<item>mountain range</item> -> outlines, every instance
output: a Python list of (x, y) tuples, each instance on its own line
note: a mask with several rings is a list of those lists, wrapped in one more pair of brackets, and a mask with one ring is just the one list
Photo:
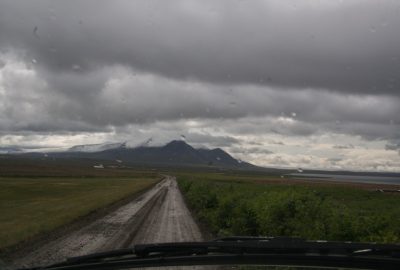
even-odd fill
[[(257, 168), (253, 165), (234, 158), (226, 152), (220, 148), (210, 149), (196, 149), (182, 140), (174, 140), (163, 146), (150, 146), (146, 143), (133, 148), (127, 147), (126, 143), (98, 144), (74, 146), (65, 151), (59, 152), (51, 152), (45, 153), (46, 157), (61, 158), (81, 158), (101, 160), (140, 164), (159, 165), (192, 166), (210, 166), (226, 168), (234, 168), (238, 169), (245, 168)], [(32, 157), (39, 156), (43, 157), (43, 153), (26, 153), (22, 155), (26, 155)]]
[(11, 146), (9, 147), (0, 147), (0, 154), (12, 154), (23, 153), (23, 149), (22, 149), (18, 147)]

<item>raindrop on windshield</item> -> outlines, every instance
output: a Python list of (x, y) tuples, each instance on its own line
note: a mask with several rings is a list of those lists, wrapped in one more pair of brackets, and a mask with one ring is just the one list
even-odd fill
[(303, 169), (299, 168), (296, 170), (300, 173), (304, 172), (303, 171)]
[(185, 135), (180, 135), (181, 140), (186, 141), (186, 139)]
[(291, 116), (294, 117), (298, 116), (297, 115), (297, 113), (293, 112), (291, 112)]
[(81, 66), (76, 64), (72, 66), (72, 69), (75, 71), (81, 70)]
[(40, 39), (39, 35), (38, 34), (38, 26), (35, 26), (33, 30), (33, 34), (35, 38)]
[(31, 61), (34, 65), (35, 63), (36, 65), (37, 61), (36, 59), (32, 59)]

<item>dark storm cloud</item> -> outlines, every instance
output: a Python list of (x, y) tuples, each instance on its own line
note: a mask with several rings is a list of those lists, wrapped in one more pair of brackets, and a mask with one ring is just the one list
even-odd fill
[[(397, 150), (400, 137), (400, 98), (399, 94), (400, 54), (400, 5), (397, 0), (387, 1), (363, 0), (335, 1), (280, 0), (272, 1), (239, 1), (145, 0), (141, 1), (119, 0), (54, 1), (46, 0), (20, 1), (0, 0), (0, 141), (7, 145), (34, 144), (41, 142), (54, 146), (111, 141), (128, 141), (134, 145), (153, 137), (156, 144), (165, 143), (184, 134), (188, 142), (197, 146), (224, 147), (230, 152), (254, 157), (254, 161), (281, 165), (321, 163), (323, 158), (310, 155), (294, 155), (298, 139), (312, 145), (315, 139), (325, 136), (329, 148), (343, 149), (355, 141), (354, 148), (342, 152), (349, 154), (360, 149), (358, 142), (387, 144), (387, 149)], [(362, 167), (365, 161), (352, 157), (342, 161), (356, 160), (354, 167)], [(346, 134), (344, 141), (333, 140), (330, 134)], [(397, 153), (383, 150), (389, 158), (382, 158), (382, 164)], [(332, 159), (331, 164), (342, 162)], [(261, 156), (267, 157), (263, 162)]]
[(193, 79), (218, 83), (271, 85), (292, 88), (317, 88), (354, 93), (365, 93), (398, 95), (400, 84), (399, 76), (400, 64), (400, 36), (398, 30), (400, 26), (399, 5), (397, 1), (354, 0), (350, 1), (234, 1), (129, 1), (125, 0), (109, 1), (94, 0), (80, 1), (24, 1), (2, 0), (0, 4), (0, 45), (3, 49), (7, 47), (26, 49), (26, 57), (36, 59), (40, 65), (52, 70), (67, 70), (74, 69), (84, 73), (98, 66), (120, 63), (128, 65), (135, 69), (178, 79)]
[[(183, 119), (236, 119), (250, 117), (275, 117), (274, 123), (268, 126), (268, 121), (255, 128), (248, 128), (253, 132), (259, 129), (267, 129), (271, 132), (281, 134), (291, 133), (304, 136), (314, 133), (316, 129), (311, 123), (322, 129), (335, 130), (339, 132), (345, 132), (353, 130), (372, 138), (378, 136), (382, 131), (369, 130), (376, 125), (388, 125), (386, 132), (393, 132), (398, 126), (394, 119), (400, 114), (400, 99), (396, 97), (376, 96), (346, 96), (313, 90), (282, 91), (258, 87), (244, 86), (219, 86), (203, 83), (201, 84), (183, 81), (178, 81), (147, 74), (137, 74), (131, 75), (132, 71), (123, 67), (114, 67), (86, 73), (81, 81), (79, 75), (73, 72), (47, 73), (43, 74), (52, 89), (57, 89), (59, 102), (49, 104), (49, 110), (56, 115), (77, 121), (81, 121), (99, 126), (112, 125), (121, 126), (132, 123), (151, 123), (157, 121)], [(82, 94), (79, 89), (84, 89)]]
[(188, 143), (196, 145), (204, 146), (207, 145), (217, 147), (229, 147), (231, 146), (239, 143), (239, 140), (236, 139), (230, 136), (215, 136), (210, 134), (192, 133), (188, 133), (186, 136)]
[[(368, 141), (379, 140), (386, 140), (392, 142), (398, 140), (400, 137), (400, 125), (390, 125), (383, 123), (379, 123), (335, 122), (327, 122), (323, 123), (313, 122), (299, 121), (288, 118), (262, 117), (247, 117), (245, 118), (241, 118), (240, 121), (233, 119), (227, 119), (219, 123), (218, 120), (213, 120), (206, 123), (210, 126), (215, 126), (218, 132), (218, 126), (222, 127), (220, 129), (228, 133), (247, 136), (260, 136), (266, 134), (278, 135), (283, 137), (294, 136), (308, 137), (313, 136), (320, 136), (324, 134), (343, 134), (361, 138)], [(331, 143), (335, 144), (338, 142), (333, 142)]]
[(385, 149), (388, 150), (394, 151), (398, 151), (398, 152), (400, 156), (400, 139), (399, 141), (390, 143), (385, 145)]
[(0, 91), (2, 82), (5, 90), (0, 99), (0, 131), (7, 132), (37, 131), (107, 132), (115, 128), (132, 124), (151, 125), (161, 121), (168, 121), (159, 129), (186, 132), (190, 126), (170, 124), (177, 120), (195, 119), (202, 129), (211, 126), (219, 127), (235, 134), (253, 134), (257, 135), (269, 133), (293, 136), (306, 136), (326, 132), (332, 132), (359, 135), (369, 139), (395, 139), (400, 137), (397, 117), (400, 113), (400, 100), (396, 97), (364, 95), (345, 95), (315, 90), (292, 90), (282, 91), (266, 87), (245, 85), (231, 86), (176, 80), (145, 73), (134, 72), (131, 68), (118, 65), (110, 66), (88, 71), (83, 74), (74, 70), (65, 70), (51, 71), (41, 68), (36, 68), (36, 64), (25, 65), (7, 54), (4, 58), (0, 54), (0, 59), (5, 59), (5, 66), (0, 71)]

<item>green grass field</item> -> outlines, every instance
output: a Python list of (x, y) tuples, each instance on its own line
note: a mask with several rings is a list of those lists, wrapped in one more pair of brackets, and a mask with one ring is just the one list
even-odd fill
[(0, 177), (0, 249), (13, 245), (23, 240), (27, 240), (36, 235), (51, 231), (60, 226), (71, 222), (79, 217), (84, 216), (96, 209), (104, 207), (125, 197), (136, 193), (154, 184), (160, 178), (153, 174), (136, 173), (130, 172), (131, 177), (111, 177), (93, 176), (85, 178), (75, 177)]
[(229, 173), (209, 173), (189, 174), (178, 174), (178, 183), (189, 205), (199, 219), (206, 224), (213, 234), (217, 236), (237, 235), (290, 236), (303, 237), (309, 239), (339, 240), (344, 241), (393, 242), (400, 242), (400, 195), (385, 194), (344, 185), (331, 185), (299, 183), (295, 184), (280, 183), (279, 179), (275, 182), (271, 182), (276, 176)]

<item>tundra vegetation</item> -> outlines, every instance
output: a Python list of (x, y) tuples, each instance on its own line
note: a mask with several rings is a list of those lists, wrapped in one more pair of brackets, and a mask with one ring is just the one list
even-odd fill
[(132, 196), (156, 183), (160, 179), (159, 175), (153, 172), (139, 169), (106, 169), (98, 170), (86, 164), (67, 164), (60, 162), (54, 164), (33, 162), (31, 167), (28, 159), (23, 170), (19, 169), (19, 161), (1, 160), (0, 195), (0, 253), (8, 250), (18, 243), (25, 242), (44, 235), (60, 227), (71, 223), (80, 218), (121, 200), (126, 197)]
[(125, 197), (136, 193), (148, 187), (157, 180), (150, 179), (126, 179), (94, 178), (84, 179), (68, 178), (62, 179), (58, 178), (21, 178), (17, 179), (11, 178), (0, 178), (0, 248), (4, 248), (30, 238), (36, 235), (48, 232), (62, 225), (67, 224), (78, 218), (86, 215), (95, 210), (106, 206)]
[(261, 236), (290, 236), (316, 240), (355, 241), (360, 241), (390, 243), (400, 242), (400, 195), (384, 194), (378, 192), (340, 184), (332, 185), (302, 183), (298, 184), (291, 184), (287, 181), (278, 181), (276, 176), (244, 175), (239, 175), (231, 173), (205, 173), (196, 175), (190, 174), (178, 174), (178, 182), (187, 202), (199, 220), (206, 225), (215, 236), (244, 235)]

